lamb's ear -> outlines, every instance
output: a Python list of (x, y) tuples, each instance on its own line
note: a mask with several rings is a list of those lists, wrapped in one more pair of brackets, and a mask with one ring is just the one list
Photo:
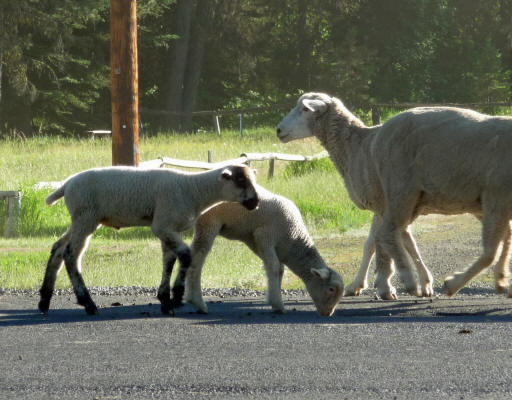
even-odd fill
[(222, 171), (221, 176), (222, 179), (228, 180), (232, 179), (232, 171), (228, 168), (227, 168)]
[(304, 99), (302, 102), (304, 107), (309, 110), (313, 112), (317, 112), (322, 113), (326, 111), (328, 106), (324, 101), (316, 99), (310, 100), (312, 99)]
[(328, 279), (329, 275), (329, 270), (326, 268), (319, 269), (317, 268), (312, 268), (311, 271), (312, 274), (317, 277), (323, 280), (324, 280)]

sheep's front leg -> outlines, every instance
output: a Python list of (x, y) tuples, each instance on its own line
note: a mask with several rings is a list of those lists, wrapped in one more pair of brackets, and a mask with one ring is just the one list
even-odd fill
[(364, 246), (363, 256), (359, 270), (353, 282), (345, 288), (344, 296), (359, 296), (363, 290), (365, 290), (368, 286), (368, 275), (370, 264), (375, 253), (375, 232), (381, 222), (377, 215), (374, 215), (368, 238), (367, 239)]
[(263, 260), (268, 282), (267, 299), (268, 303), (271, 305), (273, 313), (284, 314), (285, 312), (285, 308), (282, 300), (281, 291), (281, 285), (284, 268), (276, 254), (274, 247), (269, 246), (262, 240), (257, 240), (256, 247), (258, 255)]
[[(191, 255), (189, 247), (184, 243), (178, 233), (171, 231), (161, 230), (154, 226), (152, 228), (154, 234), (160, 238), (162, 245), (164, 265), (164, 269), (162, 281), (159, 291), (158, 297), (162, 305), (162, 312), (167, 313), (173, 313), (172, 309), (176, 308), (181, 306), (184, 293), (184, 288), (186, 273), (191, 261)], [(171, 258), (176, 255), (180, 262), (180, 268), (172, 292), (174, 297), (170, 301), (170, 309), (167, 301), (167, 295), (168, 291), (167, 287), (168, 281), (166, 277), (172, 274)], [(172, 263), (173, 266), (175, 259)]]
[(432, 297), (433, 293), (433, 277), (430, 271), (426, 266), (423, 261), (421, 257), (415, 241), (410, 232), (407, 229), (402, 236), (404, 244), (408, 252), (416, 266), (417, 271), (419, 279), (420, 293), (422, 297)]
[(507, 291), (508, 285), (509, 269), (510, 251), (511, 237), (510, 222), (507, 230), (506, 231), (503, 241), (503, 245), (501, 250), (501, 254), (497, 263), (494, 270), (495, 274), (495, 287), (497, 293), (503, 293)]
[(384, 300), (397, 300), (398, 298), (396, 293), (396, 289), (392, 286), (391, 281), (392, 277), (394, 273), (394, 266), (390, 257), (380, 249), (378, 245), (376, 245), (376, 275), (374, 285), (377, 290), (377, 293), (380, 298)]
[(161, 310), (163, 314), (174, 314), (173, 308), (171, 303), (170, 288), (170, 280), (176, 259), (175, 253), (171, 251), (162, 240), (163, 265), (162, 279), (158, 290), (157, 297), (161, 304)]
[(201, 280), (202, 270), (205, 260), (211, 249), (215, 239), (220, 229), (220, 227), (215, 224), (210, 225), (202, 224), (200, 220), (196, 225), (193, 242), (190, 245), (192, 257), (190, 267), (186, 275), (185, 286), (185, 300), (193, 306), (198, 313), (208, 314), (208, 308), (202, 297), (201, 286)]

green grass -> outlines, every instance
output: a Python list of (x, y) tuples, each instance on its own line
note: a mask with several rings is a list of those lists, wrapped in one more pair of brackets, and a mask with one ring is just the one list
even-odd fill
[[(70, 219), (63, 201), (47, 208), (43, 200), (52, 190), (33, 190), (33, 184), (44, 181), (60, 181), (72, 174), (91, 167), (111, 165), (111, 141), (107, 139), (97, 140), (40, 137), (26, 140), (0, 140), (0, 152), (4, 155), (0, 160), (0, 190), (22, 190), (21, 237), (14, 239), (0, 238), (0, 287), (17, 288), (36, 288), (40, 286), (52, 244), (68, 227)], [(258, 170), (258, 182), (270, 190), (292, 199), (298, 206), (312, 235), (336, 235), (354, 227), (360, 226), (370, 221), (370, 213), (356, 209), (347, 195), (341, 178), (328, 158), (309, 163), (276, 162), (274, 179), (267, 179), (268, 162), (253, 162), (252, 167)], [(158, 286), (161, 276), (161, 254), (160, 245), (148, 228), (131, 228), (118, 231), (108, 228), (101, 228), (95, 233), (83, 260), (83, 275), (88, 286)], [(213, 151), (214, 162), (238, 157), (242, 152), (277, 152), (308, 155), (316, 154), (324, 149), (314, 138), (283, 144), (278, 141), (272, 128), (263, 128), (246, 132), (241, 138), (237, 131), (223, 132), (220, 137), (212, 133), (192, 135), (169, 134), (140, 139), (141, 160), (146, 161), (162, 156), (184, 159), (206, 161), (208, 149)], [(266, 281), (261, 261), (242, 244), (218, 238), (205, 266), (203, 277), (203, 287), (239, 287), (264, 290)], [(303, 288), (299, 279), (287, 271), (283, 283), (284, 288)], [(61, 273), (57, 281), (57, 288), (69, 287), (69, 281), (65, 273)], [(5, 203), (0, 201), (0, 230), (3, 231)], [(184, 237), (188, 243), (191, 239), (191, 232), (185, 232)]]

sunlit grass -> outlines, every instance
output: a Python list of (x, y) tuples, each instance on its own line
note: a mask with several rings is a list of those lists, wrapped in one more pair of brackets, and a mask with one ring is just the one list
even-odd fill
[[(21, 288), (38, 288), (41, 283), (52, 243), (69, 227), (70, 219), (63, 200), (49, 208), (43, 200), (52, 190), (34, 190), (33, 185), (38, 182), (60, 181), (72, 174), (88, 168), (111, 165), (111, 139), (71, 139), (41, 137), (32, 139), (0, 141), (0, 152), (5, 156), (0, 159), (0, 190), (21, 190), (23, 195), (20, 228), (22, 237), (8, 240), (0, 237), (0, 287)], [(258, 182), (270, 190), (292, 199), (298, 206), (311, 233), (324, 236), (335, 235), (368, 222), (371, 214), (357, 209), (349, 199), (340, 176), (328, 158), (312, 163), (298, 163), (276, 162), (274, 179), (268, 179), (268, 162), (253, 162), (251, 166), (258, 171)], [(160, 244), (147, 228), (131, 228), (118, 231), (110, 228), (100, 228), (94, 235), (89, 248), (83, 259), (83, 275), (88, 286), (158, 286), (161, 278), (162, 265)], [(215, 162), (235, 158), (246, 152), (275, 152), (310, 155), (324, 151), (317, 139), (308, 139), (284, 144), (278, 141), (271, 127), (244, 132), (242, 137), (237, 131), (223, 132), (220, 137), (212, 132), (192, 135), (169, 134), (140, 139), (141, 160), (146, 161), (162, 156), (182, 159), (206, 161), (208, 150), (212, 150)], [(203, 276), (203, 287), (240, 287), (254, 289), (265, 289), (266, 280), (261, 260), (242, 244), (218, 238), (205, 264)], [(304, 284), (294, 275), (287, 271), (283, 280), (283, 288), (302, 288)], [(57, 288), (69, 287), (69, 280), (64, 270), (57, 280)], [(0, 233), (4, 229), (5, 203), (0, 201)], [(191, 231), (183, 235), (189, 244), (191, 238)]]

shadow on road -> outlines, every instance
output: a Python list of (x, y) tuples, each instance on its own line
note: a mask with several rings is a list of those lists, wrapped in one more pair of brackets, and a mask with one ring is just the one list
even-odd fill
[(88, 323), (115, 320), (132, 320), (137, 319), (158, 320), (164, 323), (186, 323), (199, 325), (274, 324), (319, 324), (323, 325), (408, 323), (413, 322), (433, 323), (442, 322), (471, 322), (475, 323), (512, 322), (512, 301), (499, 296), (476, 298), (468, 296), (452, 299), (417, 299), (413, 298), (395, 301), (380, 301), (365, 297), (343, 299), (332, 317), (323, 317), (317, 314), (311, 301), (305, 300), (290, 300), (285, 303), (287, 311), (283, 316), (270, 313), (268, 305), (263, 300), (245, 299), (214, 301), (209, 303), (209, 314), (203, 315), (195, 313), (190, 304), (178, 309), (174, 318), (162, 315), (158, 304), (108, 305), (100, 308), (99, 315), (89, 316), (80, 308), (51, 308), (47, 316), (40, 314), (36, 308), (28, 309), (23, 306), (18, 307), (11, 301), (11, 307), (7, 309), (0, 308), (0, 327), (59, 324)]

